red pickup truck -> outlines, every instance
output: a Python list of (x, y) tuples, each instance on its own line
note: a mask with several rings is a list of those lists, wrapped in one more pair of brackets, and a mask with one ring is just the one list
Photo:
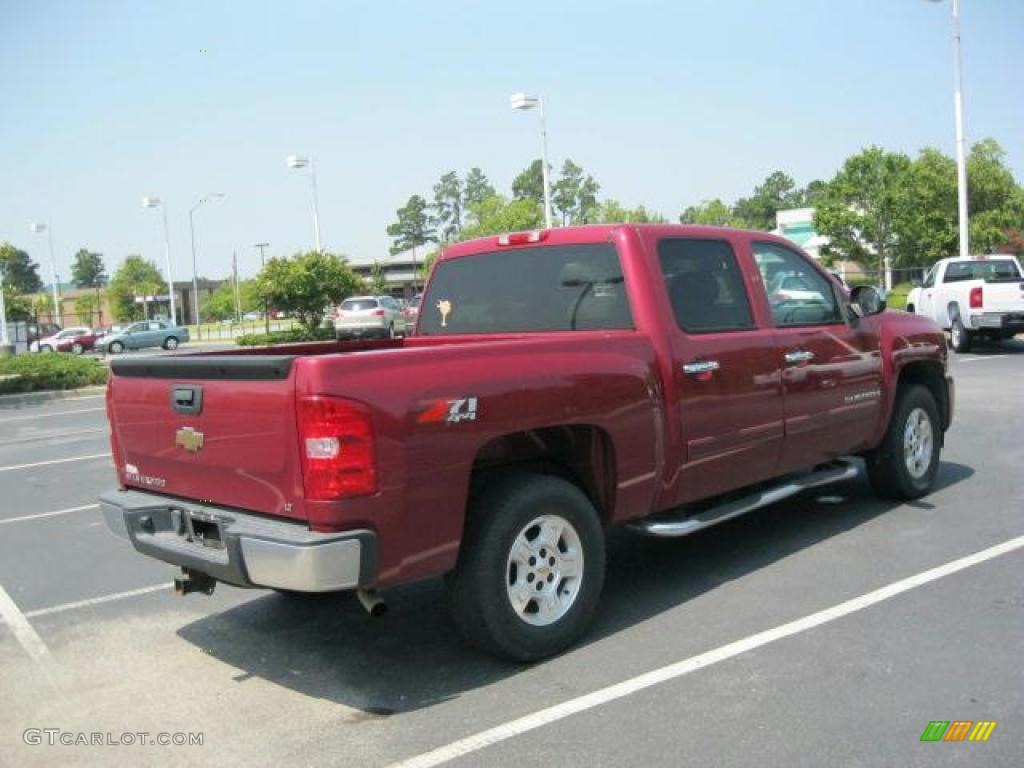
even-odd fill
[[(216, 582), (294, 592), (357, 591), (367, 608), (381, 607), (376, 589), (444, 573), (455, 622), (475, 645), (526, 661), (557, 653), (580, 636), (595, 613), (605, 574), (605, 529), (625, 523), (654, 536), (684, 536), (806, 489), (854, 476), (861, 456), (874, 489), (885, 496), (909, 500), (930, 491), (955, 400), (943, 334), (931, 320), (886, 309), (874, 288), (846, 291), (826, 271), (788, 241), (761, 232), (663, 225), (607, 225), (517, 233), (452, 245), (439, 257), (424, 294), (415, 337), (389, 340), (327, 343), (113, 361), (107, 400), (113, 455), (122, 486), (100, 498), (107, 524), (140, 552), (182, 567), (178, 590), (210, 592)], [(792, 276), (801, 290), (769, 292)]]

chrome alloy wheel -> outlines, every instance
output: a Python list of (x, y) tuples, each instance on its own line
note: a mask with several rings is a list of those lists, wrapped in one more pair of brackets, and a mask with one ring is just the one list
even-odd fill
[(573, 605), (579, 592), (584, 570), (584, 558), (581, 540), (575, 528), (565, 519), (556, 515), (542, 515), (529, 522), (516, 537), (507, 560), (507, 593), (509, 601), (520, 619), (533, 626), (544, 626), (552, 624), (563, 618)]
[(932, 425), (927, 413), (922, 408), (914, 408), (909, 415), (905, 426), (903, 443), (904, 449), (904, 460), (909, 474), (916, 480), (924, 476), (930, 466), (933, 449), (934, 436)]

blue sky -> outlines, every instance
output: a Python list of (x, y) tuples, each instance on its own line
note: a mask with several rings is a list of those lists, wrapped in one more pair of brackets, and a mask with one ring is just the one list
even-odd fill
[[(227, 197), (196, 212), (200, 272), (214, 278), (228, 274), (234, 249), (243, 273), (254, 273), (259, 259), (251, 244), (267, 240), (274, 255), (313, 245), (308, 178), (285, 167), (291, 152), (312, 154), (316, 159), (323, 241), (332, 250), (371, 257), (388, 253), (385, 227), (411, 193), (427, 195), (442, 172), (479, 165), (502, 192), (540, 150), (536, 115), (510, 111), (507, 96), (519, 90), (542, 94), (547, 101), (550, 155), (555, 166), (570, 156), (601, 182), (602, 195), (659, 210), (674, 219), (684, 206), (715, 196), (733, 201), (777, 168), (803, 182), (831, 176), (846, 156), (871, 143), (909, 152), (931, 145), (953, 153), (951, 25), (948, 0), (676, 0), (672, 2), (450, 2), (213, 2), (21, 2), (2, 0), (0, 9), (0, 241), (11, 241), (46, 264), (45, 241), (28, 231), (31, 220), (51, 223), (61, 276), (79, 246), (103, 252), (110, 271), (130, 252), (164, 263), (159, 214), (140, 205), (143, 194), (167, 198), (176, 278), (191, 276), (187, 209), (204, 194), (217, 190)], [(1024, 61), (1019, 54), (1024, 8), (1022, 0), (961, 0), (968, 140), (991, 136), (1002, 143), (1018, 179), (1024, 178)]]

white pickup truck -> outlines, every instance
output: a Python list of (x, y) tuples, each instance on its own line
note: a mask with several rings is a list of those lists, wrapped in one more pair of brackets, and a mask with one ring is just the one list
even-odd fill
[(976, 336), (992, 340), (1009, 339), (1024, 331), (1024, 281), (1020, 264), (1015, 257), (1007, 255), (992, 255), (969, 258), (947, 258), (937, 262), (908, 296), (906, 310), (932, 319), (950, 333), (952, 347), (957, 353), (967, 352)]

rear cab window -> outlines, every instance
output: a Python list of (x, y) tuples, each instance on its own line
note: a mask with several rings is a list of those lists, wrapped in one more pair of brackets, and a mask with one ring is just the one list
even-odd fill
[(611, 243), (527, 247), (486, 252), (441, 261), (436, 267), (420, 308), (419, 335), (439, 335), (630, 329), (634, 327), (618, 253)]
[(980, 279), (988, 281), (1011, 280), (1019, 279), (1020, 275), (1017, 265), (1012, 259), (980, 259), (975, 261), (959, 262), (948, 263), (943, 279), (943, 283), (950, 283)]

